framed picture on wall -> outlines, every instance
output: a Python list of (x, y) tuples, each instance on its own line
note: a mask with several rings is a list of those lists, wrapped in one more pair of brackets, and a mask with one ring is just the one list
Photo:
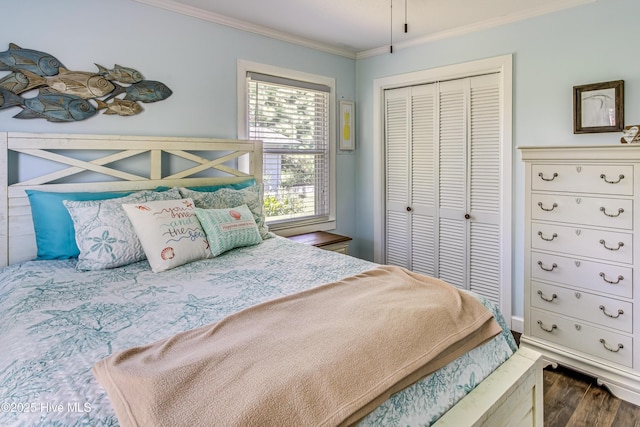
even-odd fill
[(587, 133), (612, 132), (621, 132), (624, 127), (624, 80), (614, 81), (576, 86), (573, 87), (574, 121), (574, 134)]
[(354, 127), (355, 114), (354, 101), (339, 100), (339, 150), (355, 150), (355, 125)]

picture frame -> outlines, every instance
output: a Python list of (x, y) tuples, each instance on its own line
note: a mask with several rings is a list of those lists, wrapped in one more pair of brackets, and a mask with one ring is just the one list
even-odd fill
[(581, 85), (573, 87), (574, 125), (574, 134), (610, 132), (621, 132), (624, 128), (624, 80), (617, 80), (608, 82)]
[(341, 100), (339, 102), (339, 149), (343, 151), (350, 151), (355, 150), (355, 106), (353, 101)]

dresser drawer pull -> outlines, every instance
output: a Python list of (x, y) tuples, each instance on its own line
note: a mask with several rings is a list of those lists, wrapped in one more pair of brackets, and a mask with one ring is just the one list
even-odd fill
[(554, 269), (558, 267), (559, 266), (555, 263), (552, 264), (551, 268), (548, 268), (544, 267), (542, 261), (538, 261), (537, 263), (542, 270), (549, 272), (553, 271)]
[(600, 210), (605, 215), (609, 217), (619, 217), (624, 211), (624, 209), (623, 208), (619, 208), (617, 214), (610, 214), (606, 212), (606, 208), (605, 207), (601, 207)]
[(553, 203), (551, 208), (547, 208), (543, 207), (543, 203), (542, 202), (538, 202), (538, 206), (544, 211), (545, 211), (549, 212), (554, 210), (557, 206), (558, 207), (557, 203)]
[(601, 338), (599, 341), (604, 347), (607, 350), (615, 353), (624, 348), (623, 344), (618, 344), (616, 349), (615, 349), (608, 347), (605, 340)]
[(618, 246), (617, 248), (609, 247), (607, 246), (605, 241), (602, 239), (598, 242), (602, 245), (608, 250), (613, 251), (617, 251), (624, 246), (624, 243), (622, 242), (618, 242)]
[(542, 232), (540, 231), (539, 230), (538, 234), (542, 240), (548, 241), (552, 241), (559, 236), (555, 233), (553, 233), (551, 238), (546, 238), (544, 237)]
[(607, 313), (606, 308), (602, 305), (600, 305), (599, 309), (607, 316), (611, 318), (617, 318), (625, 312), (621, 309), (619, 309), (616, 315), (613, 315), (609, 313)]
[(623, 174), (620, 174), (618, 180), (616, 181), (608, 181), (605, 174), (601, 174), (600, 177), (602, 179), (607, 183), (612, 184), (616, 184), (620, 182), (621, 180), (625, 178)]
[(554, 329), (557, 329), (557, 325), (553, 323), (550, 329), (545, 328), (542, 321), (538, 320), (537, 322), (540, 328), (545, 331), (548, 332), (553, 332)]
[(548, 298), (544, 296), (542, 291), (538, 289), (537, 293), (543, 301), (551, 302), (558, 297), (556, 293), (552, 294), (551, 298)]
[(624, 278), (621, 274), (617, 277), (617, 281), (612, 281), (607, 279), (605, 274), (604, 272), (600, 272), (599, 274), (606, 283), (613, 284), (619, 284), (621, 280), (624, 280)]
[(552, 177), (550, 178), (545, 178), (543, 173), (541, 172), (537, 175), (544, 181), (552, 181), (558, 177), (558, 174), (555, 172), (554, 172)]

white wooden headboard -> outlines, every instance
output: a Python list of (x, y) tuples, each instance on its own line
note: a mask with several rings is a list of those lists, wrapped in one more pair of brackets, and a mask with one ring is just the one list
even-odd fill
[[(50, 134), (0, 132), (0, 267), (17, 262), (35, 258), (37, 252), (30, 206), (25, 189), (64, 192), (89, 191), (96, 192), (153, 189), (159, 186), (193, 186), (237, 182), (253, 175), (259, 183), (262, 179), (262, 141), (255, 141), (200, 138), (106, 135)], [(143, 174), (122, 170), (121, 165), (129, 159), (142, 156), (148, 164), (148, 170)], [(46, 162), (50, 167), (41, 172), (36, 170), (20, 171), (27, 159)], [(183, 170), (173, 171), (176, 163), (187, 164)], [(92, 177), (78, 180), (78, 174), (88, 174)], [(208, 177), (201, 175), (213, 170)], [(19, 177), (29, 175), (27, 180)], [(56, 166), (52, 172), (50, 164)]]

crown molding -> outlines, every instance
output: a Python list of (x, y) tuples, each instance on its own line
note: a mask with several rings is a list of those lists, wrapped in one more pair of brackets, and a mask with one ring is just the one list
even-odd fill
[[(183, 4), (173, 0), (133, 0), (137, 2), (215, 23), (240, 30), (299, 45), (332, 54), (358, 60), (370, 57), (389, 53), (389, 46), (384, 46), (364, 51), (357, 52), (347, 49), (297, 36), (291, 34), (228, 17), (195, 7)], [(408, 48), (436, 41), (459, 36), (508, 24), (590, 3), (594, 3), (599, 0), (573, 0), (551, 5), (543, 6), (516, 13), (494, 18), (480, 22), (400, 42), (393, 42), (394, 51)]]
[(345, 57), (352, 59), (356, 59), (356, 52), (346, 49), (308, 39), (254, 24), (228, 17), (198, 8), (187, 5), (171, 0), (133, 0), (154, 7), (160, 8), (207, 21), (248, 32), (314, 49), (328, 53)]
[[(567, 2), (535, 8), (520, 12), (511, 14), (456, 28), (400, 42), (394, 42), (393, 47), (394, 51), (425, 44), (431, 42), (455, 37), (512, 23), (560, 11), (578, 6), (596, 2), (598, 0), (575, 0)], [(362, 59), (387, 53), (389, 53), (389, 46), (382, 47), (356, 53), (356, 59)]]

